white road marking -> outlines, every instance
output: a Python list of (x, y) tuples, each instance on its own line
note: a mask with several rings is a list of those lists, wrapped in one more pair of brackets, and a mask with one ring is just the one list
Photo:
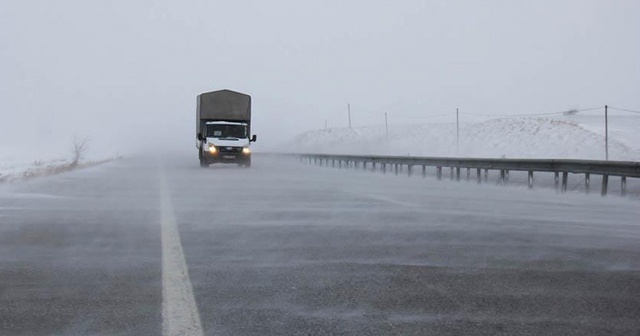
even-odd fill
[(162, 260), (163, 306), (162, 316), (163, 320), (163, 336), (191, 335), (196, 336), (204, 335), (189, 275), (171, 202), (166, 178), (161, 167), (160, 174), (160, 198), (161, 220)]

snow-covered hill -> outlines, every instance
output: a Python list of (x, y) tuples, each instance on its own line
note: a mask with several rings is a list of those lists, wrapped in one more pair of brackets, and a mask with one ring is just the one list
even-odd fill
[[(450, 123), (413, 124), (390, 126), (388, 137), (384, 126), (374, 127), (328, 129), (309, 131), (301, 134), (285, 146), (295, 152), (350, 154), (483, 157), (534, 158), (564, 158), (601, 160), (605, 158), (605, 147), (603, 117), (595, 115), (562, 115), (550, 117), (531, 117), (501, 118), (460, 124), (460, 133), (459, 150), (456, 145), (456, 124)], [(609, 160), (640, 161), (640, 131), (640, 117), (617, 116), (611, 119), (609, 130)]]

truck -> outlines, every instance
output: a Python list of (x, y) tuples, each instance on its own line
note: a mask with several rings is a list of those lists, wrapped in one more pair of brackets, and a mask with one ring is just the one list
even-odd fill
[(239, 166), (251, 167), (251, 155), (250, 144), (258, 139), (256, 135), (251, 136), (251, 96), (242, 93), (226, 89), (203, 93), (197, 96), (196, 127), (197, 148), (201, 167), (208, 167), (212, 164), (219, 163), (235, 163)]

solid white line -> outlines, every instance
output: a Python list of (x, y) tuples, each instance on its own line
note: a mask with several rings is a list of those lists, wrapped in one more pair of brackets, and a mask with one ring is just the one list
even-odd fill
[(163, 308), (162, 314), (163, 322), (163, 336), (191, 335), (198, 336), (203, 335), (200, 318), (192, 288), (176, 222), (169, 194), (169, 190), (164, 172), (161, 167), (160, 174), (160, 200), (161, 222), (162, 257)]

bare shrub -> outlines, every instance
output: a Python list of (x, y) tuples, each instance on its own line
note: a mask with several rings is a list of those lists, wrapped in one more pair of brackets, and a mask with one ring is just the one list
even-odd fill
[(74, 168), (85, 155), (89, 147), (89, 137), (79, 138), (74, 135), (72, 142), (72, 148), (71, 146), (72, 154), (72, 159), (71, 166)]

